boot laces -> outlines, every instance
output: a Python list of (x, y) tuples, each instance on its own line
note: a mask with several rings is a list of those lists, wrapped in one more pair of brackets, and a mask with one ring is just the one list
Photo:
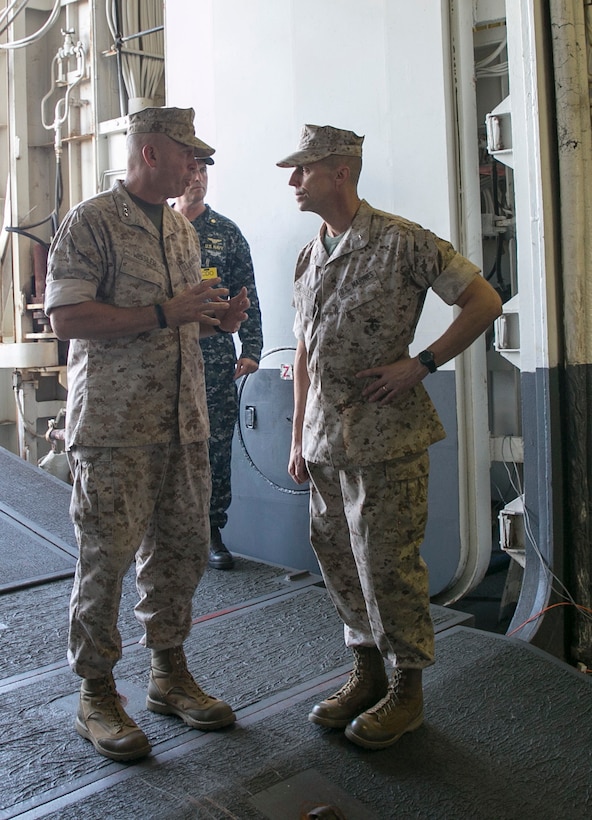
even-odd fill
[(404, 688), (404, 677), (401, 669), (395, 667), (386, 695), (376, 704), (366, 711), (379, 717), (378, 718), (389, 715), (400, 703)]
[(359, 678), (352, 672), (347, 680), (344, 684), (332, 697), (336, 698), (339, 700), (346, 698), (348, 698), (351, 693), (356, 690), (357, 686), (359, 682)]
[(118, 695), (116, 694), (114, 699), (105, 700), (105, 702), (101, 704), (101, 710), (109, 722), (116, 726), (118, 730), (131, 725), (131, 721), (123, 709)]
[(344, 684), (332, 697), (340, 700), (344, 698), (349, 698), (350, 694), (355, 691), (368, 675), (368, 671), (359, 654), (354, 654), (354, 666), (350, 674), (348, 679)]
[(170, 650), (170, 657), (173, 675), (180, 680), (194, 682), (191, 674), (188, 669), (186, 657), (182, 647), (176, 647)]
[(196, 700), (206, 702), (212, 698), (205, 693), (195, 680), (188, 668), (185, 654), (182, 647), (176, 647), (170, 650), (170, 656), (172, 668), (172, 674), (176, 680), (175, 689), (182, 692), (187, 695)]
[(103, 691), (99, 693), (96, 697), (92, 698), (95, 702), (96, 708), (107, 721), (119, 730), (124, 727), (132, 725), (132, 721), (126, 713), (122, 706), (120, 697), (114, 685), (106, 682)]

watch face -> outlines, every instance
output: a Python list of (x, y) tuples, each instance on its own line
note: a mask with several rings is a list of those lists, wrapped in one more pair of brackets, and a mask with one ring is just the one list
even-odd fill
[(434, 360), (434, 356), (432, 352), (427, 350), (421, 352), (418, 357), (420, 363), (428, 368), (431, 373), (435, 372), (437, 368)]

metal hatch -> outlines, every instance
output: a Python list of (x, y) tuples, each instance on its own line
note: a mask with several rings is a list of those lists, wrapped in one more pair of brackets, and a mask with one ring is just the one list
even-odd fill
[(245, 456), (250, 464), (266, 482), (279, 491), (294, 494), (308, 494), (308, 485), (296, 485), (287, 470), (290, 451), (293, 407), (293, 370), (294, 348), (285, 347), (272, 350), (263, 355), (259, 370), (243, 378), (239, 388), (239, 403), (238, 438)]
[(287, 470), (290, 450), (293, 406), (293, 347), (282, 347), (268, 351), (262, 356), (259, 370), (242, 378), (239, 388), (239, 415), (233, 444), (232, 463), (232, 503), (228, 511), (228, 523), (222, 532), (225, 542), (232, 551), (265, 561), (315, 573), (320, 572), (309, 538), (309, 485), (295, 485)]

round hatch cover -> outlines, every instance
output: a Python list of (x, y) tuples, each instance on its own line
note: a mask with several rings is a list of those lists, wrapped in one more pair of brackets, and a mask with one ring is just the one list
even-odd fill
[(239, 387), (239, 405), (238, 436), (247, 459), (266, 481), (280, 491), (290, 493), (308, 493), (308, 483), (298, 486), (288, 473), (288, 466), (291, 442), (293, 406), (293, 374), (294, 348), (278, 348), (265, 353), (261, 358), (259, 369), (243, 378)]

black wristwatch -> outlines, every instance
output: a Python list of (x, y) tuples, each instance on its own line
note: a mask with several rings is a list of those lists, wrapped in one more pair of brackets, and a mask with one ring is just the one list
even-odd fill
[(434, 359), (434, 353), (430, 350), (425, 350), (419, 353), (418, 358), (419, 362), (426, 367), (427, 367), (430, 373), (435, 373), (437, 369), (437, 366)]

